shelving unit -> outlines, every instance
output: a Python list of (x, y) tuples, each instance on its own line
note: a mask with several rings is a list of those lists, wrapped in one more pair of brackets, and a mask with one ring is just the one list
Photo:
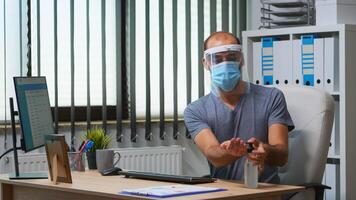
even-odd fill
[(296, 26), (307, 25), (311, 25), (315, 24), (315, 4), (314, 0), (260, 0), (262, 5), (261, 12), (261, 21), (262, 25), (261, 28), (276, 28)]
[[(354, 188), (356, 184), (356, 144), (355, 146), (356, 138), (356, 89), (356, 78), (353, 77), (356, 75), (356, 25), (352, 25), (338, 24), (339, 25), (319, 26), (309, 26), (288, 28), (276, 29), (268, 29), (248, 31), (243, 32), (243, 49), (245, 57), (245, 64), (250, 80), (255, 80), (253, 68), (257, 61), (253, 61), (253, 49), (254, 43), (259, 42), (265, 37), (276, 37), (283, 41), (290, 42), (301, 37), (301, 35), (310, 34), (318, 35), (320, 38), (335, 37), (337, 42), (334, 50), (338, 52), (337, 56), (338, 62), (334, 63), (335, 77), (335, 90), (329, 91), (335, 100), (335, 118), (331, 145), (328, 157), (328, 162), (324, 176), (324, 183), (333, 187), (332, 191), (326, 191), (326, 199), (356, 199), (356, 191)], [(279, 85), (284, 84), (292, 84), (299, 85), (294, 81), (288, 83), (280, 81)], [(276, 85), (275, 81), (273, 84)]]

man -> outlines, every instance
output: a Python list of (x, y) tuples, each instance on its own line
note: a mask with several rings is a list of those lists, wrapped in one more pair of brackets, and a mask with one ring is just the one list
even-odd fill
[[(277, 166), (282, 166), (288, 161), (288, 131), (292, 130), (294, 126), (286, 106), (286, 103), (282, 92), (275, 88), (268, 88), (248, 83), (241, 80), (241, 68), (243, 65), (243, 57), (239, 39), (232, 34), (227, 32), (217, 32), (209, 36), (204, 43), (204, 51), (203, 66), (211, 72), (212, 92), (209, 94), (188, 105), (184, 112), (185, 123), (194, 141), (198, 147), (207, 158), (209, 162), (211, 174), (214, 177), (222, 179), (243, 180), (244, 163), (247, 157), (259, 168), (259, 181), (264, 182), (279, 183), (279, 178), (277, 174)], [(253, 143), (254, 150), (251, 154), (247, 155), (246, 150), (246, 142)]]

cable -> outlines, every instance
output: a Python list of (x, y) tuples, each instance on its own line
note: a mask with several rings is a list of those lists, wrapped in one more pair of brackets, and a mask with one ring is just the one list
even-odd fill
[[(12, 149), (9, 149), (0, 156), (0, 161), (1, 159), (1, 158), (10, 152), (14, 150), (14, 148), (10, 148)], [(19, 147), (16, 147), (16, 150), (20, 150), (23, 148)]]

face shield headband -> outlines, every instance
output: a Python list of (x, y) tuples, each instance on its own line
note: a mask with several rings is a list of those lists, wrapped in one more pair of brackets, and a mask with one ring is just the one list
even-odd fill
[(243, 56), (241, 50), (242, 49), (241, 45), (235, 44), (230, 44), (232, 45), (227, 45), (219, 46), (207, 49), (204, 53), (204, 58), (209, 66), (210, 67), (218, 64), (224, 62), (237, 62), (240, 66), (243, 59)]

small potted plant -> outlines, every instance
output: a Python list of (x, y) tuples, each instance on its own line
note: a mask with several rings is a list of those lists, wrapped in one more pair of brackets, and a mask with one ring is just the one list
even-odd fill
[(94, 142), (94, 145), (86, 152), (88, 163), (88, 168), (91, 169), (97, 169), (96, 162), (96, 150), (99, 149), (106, 149), (110, 143), (112, 139), (109, 135), (106, 135), (105, 130), (101, 128), (97, 127), (93, 127), (92, 129), (87, 130), (86, 134), (82, 137), (83, 141), (85, 141), (90, 140)]

